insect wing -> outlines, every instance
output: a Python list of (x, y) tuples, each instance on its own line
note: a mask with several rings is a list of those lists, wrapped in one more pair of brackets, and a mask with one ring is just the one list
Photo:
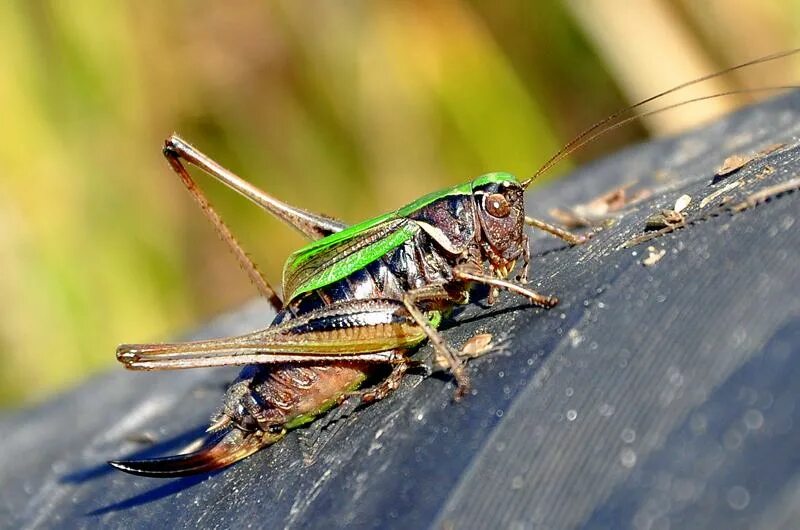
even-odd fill
[(357, 225), (318, 241), (294, 253), (287, 261), (283, 275), (283, 285), (287, 302), (301, 294), (323, 287), (342, 279), (385, 255), (416, 235), (420, 229), (416, 223), (393, 214), (388, 214), (363, 224)]
[(299, 295), (328, 285), (343, 278), (383, 256), (388, 252), (398, 247), (418, 233), (421, 228), (407, 217), (430, 204), (449, 195), (467, 195), (471, 193), (472, 183), (465, 183), (428, 194), (393, 212), (365, 221), (307, 245), (290, 256), (284, 268), (283, 284), (286, 303)]

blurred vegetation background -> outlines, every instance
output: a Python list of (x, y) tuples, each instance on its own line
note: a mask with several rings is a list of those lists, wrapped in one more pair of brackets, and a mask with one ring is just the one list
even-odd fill
[[(426, 192), (497, 169), (530, 175), (551, 153), (581, 129), (637, 99), (720, 68), (800, 44), (800, 9), (797, 0), (636, 0), (578, 0), (562, 2), (388, 1), (134, 1), (76, 0), (71, 2), (11, 0), (0, 3), (0, 337), (0, 405), (28, 403), (114, 364), (114, 346), (123, 341), (164, 340), (254, 295), (253, 289), (161, 157), (162, 140), (174, 130), (227, 167), (288, 202), (353, 222), (390, 210)], [(201, 177), (208, 194), (271, 281), (278, 283), (284, 257), (303, 243), (299, 236), (228, 190)], [(651, 134), (671, 133), (748, 101), (741, 97), (693, 105), (629, 128), (579, 153), (577, 162)], [(750, 69), (701, 86), (700, 93), (800, 81), (800, 63), (794, 58)]]

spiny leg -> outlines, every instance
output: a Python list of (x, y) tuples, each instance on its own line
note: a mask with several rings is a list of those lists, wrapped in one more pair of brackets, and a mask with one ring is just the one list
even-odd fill
[(227, 186), (241, 194), (268, 212), (274, 215), (302, 233), (310, 239), (318, 239), (340, 231), (347, 226), (340, 221), (320, 214), (313, 213), (287, 204), (275, 198), (229, 171), (176, 135), (172, 135), (165, 141), (164, 154), (169, 159), (181, 158), (204, 171)]
[(546, 232), (565, 241), (571, 245), (577, 245), (585, 243), (591, 238), (591, 234), (587, 235), (575, 234), (557, 226), (532, 217), (526, 216), (525, 219), (525, 223), (531, 226)]
[(160, 344), (122, 344), (117, 351), (117, 359), (130, 369), (150, 370), (192, 368), (232, 365), (282, 363), (369, 362), (400, 362), (394, 352), (415, 346), (428, 337), (437, 353), (446, 360), (458, 384), (457, 398), (462, 396), (468, 388), (468, 379), (461, 362), (415, 304), (421, 301), (451, 301), (457, 299), (440, 284), (421, 288), (405, 295), (403, 301), (388, 299), (350, 300), (315, 310), (276, 326), (241, 336), (184, 343)]
[(553, 307), (558, 304), (558, 299), (554, 296), (541, 294), (509, 281), (489, 276), (466, 267), (454, 267), (454, 275), (457, 279), (481, 283), (497, 288), (504, 289), (527, 298), (534, 304), (548, 309)]
[(182, 343), (121, 345), (117, 351), (117, 359), (130, 369), (144, 370), (176, 369), (231, 365), (287, 363), (362, 362), (397, 362), (396, 350), (404, 350), (418, 344), (426, 338), (426, 334), (411, 316), (403, 302), (390, 299), (366, 299), (345, 301), (311, 311), (301, 316), (262, 330), (239, 336)]
[(456, 352), (454, 352), (417, 306), (417, 302), (452, 300), (452, 296), (446, 291), (442, 285), (429, 285), (406, 293), (403, 298), (403, 302), (408, 311), (430, 341), (437, 355), (446, 362), (458, 385), (454, 399), (458, 400), (468, 392), (470, 384), (468, 375), (461, 360)]
[(179, 176), (187, 189), (198, 204), (202, 211), (211, 222), (217, 231), (219, 236), (228, 246), (242, 269), (248, 276), (261, 295), (267, 299), (276, 311), (280, 311), (283, 305), (282, 301), (275, 291), (262, 275), (255, 264), (246, 253), (222, 219), (180, 161), (172, 152), (165, 149), (164, 153), (171, 167)]
[(340, 397), (340, 404), (351, 397), (360, 397), (362, 403), (367, 404), (375, 402), (383, 399), (398, 388), (410, 365), (408, 360), (404, 359), (393, 365), (392, 370), (388, 376), (387, 376), (377, 384), (365, 389), (349, 392)]

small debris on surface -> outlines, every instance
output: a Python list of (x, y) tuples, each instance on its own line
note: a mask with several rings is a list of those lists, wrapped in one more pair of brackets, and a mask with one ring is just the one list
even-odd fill
[(765, 201), (782, 194), (800, 189), (800, 176), (788, 181), (772, 186), (763, 189), (748, 196), (745, 200), (730, 207), (731, 212), (736, 213), (755, 206)]
[(643, 266), (652, 266), (664, 257), (666, 253), (666, 249), (657, 249), (651, 245), (647, 247), (648, 254), (642, 261)]
[(474, 358), (484, 354), (488, 351), (492, 349), (492, 345), (493, 335), (489, 333), (481, 333), (472, 337), (466, 341), (460, 352), (463, 357)]
[(775, 168), (771, 165), (767, 165), (762, 168), (762, 169), (755, 177), (756, 179), (761, 180), (774, 173), (775, 172)]
[(766, 156), (787, 146), (785, 143), (775, 143), (769, 145), (762, 149), (757, 152), (758, 156), (761, 157)]
[(730, 156), (724, 160), (723, 164), (718, 168), (711, 184), (715, 184), (743, 167), (752, 161), (762, 158), (785, 147), (787, 144), (779, 143), (775, 143), (767, 146), (756, 152), (755, 154), (746, 156), (737, 154)]
[(631, 238), (619, 247), (620, 249), (629, 248), (654, 239), (679, 229), (686, 226), (686, 221), (684, 220), (680, 222), (672, 225), (669, 225), (657, 230), (652, 230)]
[[(498, 343), (493, 343), (494, 336), (490, 333), (480, 333), (475, 335), (466, 341), (458, 353), (459, 356), (466, 360), (478, 358), (494, 350), (496, 354), (503, 350), (504, 337), (500, 338)], [(446, 359), (441, 356), (436, 352), (431, 361), (431, 370), (437, 371), (447, 370), (449, 365)]]
[(674, 211), (678, 213), (682, 212), (691, 202), (692, 200), (691, 196), (687, 194), (683, 194), (677, 199), (673, 208)]
[(722, 188), (713, 192), (701, 200), (699, 207), (703, 208), (716, 198), (725, 193), (734, 189), (742, 184), (742, 180), (738, 180), (728, 184)]
[(684, 223), (685, 219), (684, 215), (677, 211), (669, 209), (665, 209), (648, 217), (645, 222), (645, 231), (658, 230), (669, 227), (673, 227)]
[(630, 183), (623, 186), (616, 188), (597, 197), (588, 202), (565, 210), (557, 208), (550, 210), (549, 214), (568, 228), (582, 228), (595, 226), (600, 223), (610, 214), (620, 210), (624, 207), (645, 199), (651, 195), (650, 190), (645, 189), (636, 191), (630, 194), (628, 190), (636, 183)]
[(743, 156), (737, 154), (726, 158), (722, 165), (717, 170), (715, 174), (718, 177), (722, 177), (727, 176), (740, 169), (743, 167), (755, 157), (753, 156)]
[[(800, 190), (800, 176), (763, 189), (749, 195), (742, 201), (732, 204), (733, 197), (729, 195), (722, 197), (719, 205), (708, 212), (695, 216), (688, 220), (682, 213), (671, 210), (664, 210), (649, 217), (646, 221), (645, 233), (633, 237), (621, 245), (620, 249), (630, 248), (682, 228), (690, 224), (707, 219), (723, 211), (735, 214), (781, 195)], [(699, 206), (703, 208), (719, 196), (744, 184), (743, 180), (737, 180), (710, 194), (702, 200)], [(642, 261), (647, 266), (650, 259), (650, 255)], [(770, 173), (775, 170), (768, 166), (764, 169), (769, 169)], [(663, 256), (658, 256), (653, 263)]]

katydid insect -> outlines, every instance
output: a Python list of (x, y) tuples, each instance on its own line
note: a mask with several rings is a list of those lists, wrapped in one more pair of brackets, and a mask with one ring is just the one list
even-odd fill
[[(521, 181), (509, 173), (491, 173), (423, 197), (387, 214), (348, 227), (338, 220), (287, 205), (233, 174), (174, 134), (165, 142), (164, 155), (259, 291), (273, 306), (278, 314), (268, 328), (236, 337), (172, 344), (123, 344), (117, 350), (117, 359), (131, 370), (153, 370), (235, 365), (245, 366), (237, 380), (228, 388), (222, 407), (212, 418), (210, 439), (196, 452), (147, 460), (110, 462), (115, 467), (131, 474), (160, 477), (180, 476), (221, 469), (283, 438), (287, 432), (310, 422), (354, 394), (367, 403), (381, 399), (397, 388), (413, 361), (408, 353), (426, 340), (455, 379), (457, 400), (469, 390), (469, 376), (458, 353), (442, 338), (437, 329), (444, 313), (455, 305), (467, 303), (474, 285), (488, 285), (490, 304), (502, 289), (523, 297), (538, 307), (551, 308), (559, 301), (553, 296), (538, 293), (526, 287), (530, 255), (526, 224), (548, 232), (574, 245), (589, 239), (524, 215), (524, 193), (534, 178), (596, 136), (636, 118), (629, 117), (615, 121), (624, 110), (586, 130), (549, 160), (532, 178)], [(263, 278), (191, 177), (184, 163), (196, 166), (301, 232), (312, 242), (289, 256), (283, 271), (283, 299)], [(691, 84), (752, 64), (777, 59), (799, 50), (793, 50), (758, 59), (679, 86), (630, 107), (626, 111)], [(379, 373), (384, 377), (366, 389), (360, 388)]]

